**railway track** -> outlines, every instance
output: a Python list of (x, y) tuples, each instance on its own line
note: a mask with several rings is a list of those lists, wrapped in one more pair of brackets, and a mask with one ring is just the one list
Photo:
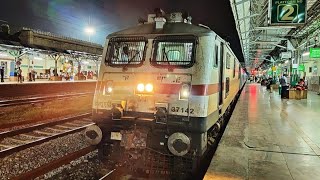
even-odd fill
[(85, 96), (89, 95), (93, 95), (92, 91), (91, 93), (87, 92), (88, 93), (76, 93), (72, 94), (56, 95), (49, 96), (33, 97), (21, 99), (3, 100), (0, 101), (0, 107), (5, 107), (21, 105), (30, 104), (35, 103), (33, 104), (39, 103), (46, 102), (59, 99), (63, 99), (77, 97)]
[(28, 127), (16, 130), (8, 131), (0, 133), (0, 158), (4, 157), (27, 148), (49, 141), (56, 138), (60, 137), (80, 131), (84, 129), (89, 126), (95, 124), (88, 118), (91, 114), (87, 113), (85, 114), (71, 117), (62, 119), (58, 121), (51, 122), (38, 124)]
[(48, 163), (30, 171), (22, 174), (16, 177), (12, 178), (13, 180), (28, 179), (33, 179), (40, 176), (45, 174), (55, 169), (71, 162), (72, 161), (77, 159), (97, 149), (96, 148), (95, 146), (90, 146), (80, 150), (66, 155), (61, 158), (54, 160)]
[(114, 174), (113, 173), (117, 170), (115, 169), (112, 170), (99, 179), (100, 180), (110, 179), (110, 176)]

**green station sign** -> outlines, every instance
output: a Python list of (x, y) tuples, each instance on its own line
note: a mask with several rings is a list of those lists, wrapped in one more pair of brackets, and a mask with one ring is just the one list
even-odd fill
[(304, 72), (305, 71), (305, 67), (304, 64), (300, 64), (298, 68), (299, 71), (303, 71)]
[(283, 25), (287, 25), (304, 24), (306, 21), (306, 15), (307, 17), (306, 8), (306, 0), (270, 0), (270, 7), (271, 25), (279, 25), (279, 24)]
[(310, 48), (310, 53), (309, 57), (312, 58), (320, 58), (320, 48)]

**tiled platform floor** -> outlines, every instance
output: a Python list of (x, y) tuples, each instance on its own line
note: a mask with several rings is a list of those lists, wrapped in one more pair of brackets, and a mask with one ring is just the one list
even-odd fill
[(257, 84), (250, 84), (245, 86), (215, 154), (212, 160), (209, 168), (204, 178), (205, 180), (212, 179), (255, 179), (286, 180), (286, 179), (305, 180), (309, 180), (320, 179), (320, 97), (314, 92), (308, 92), (308, 99), (299, 100), (281, 99), (277, 91), (270, 93), (263, 87)]

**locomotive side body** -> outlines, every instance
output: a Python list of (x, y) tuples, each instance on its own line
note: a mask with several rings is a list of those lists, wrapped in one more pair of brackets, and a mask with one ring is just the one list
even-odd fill
[(105, 47), (94, 99), (93, 110), (93, 118), (98, 126), (90, 128), (86, 131), (86, 137), (93, 144), (99, 144), (99, 154), (110, 163), (125, 166), (151, 174), (156, 173), (179, 173), (188, 174), (196, 169), (201, 158), (207, 150), (208, 144), (208, 138), (212, 138), (214, 132), (218, 131), (224, 115), (228, 111), (230, 106), (241, 86), (241, 68), (238, 61), (226, 43), (212, 31), (206, 28), (182, 22), (173, 21), (160, 24), (157, 21), (153, 23), (147, 23), (108, 35)]

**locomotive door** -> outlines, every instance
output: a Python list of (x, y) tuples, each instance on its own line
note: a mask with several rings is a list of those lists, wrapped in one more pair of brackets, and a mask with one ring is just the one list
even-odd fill
[(220, 46), (220, 53), (219, 74), (219, 108), (218, 106), (219, 112), (219, 116), (222, 112), (221, 108), (222, 110), (223, 100), (223, 80), (224, 68), (223, 64), (224, 65), (223, 55), (224, 51), (223, 47), (223, 43), (221, 41)]

